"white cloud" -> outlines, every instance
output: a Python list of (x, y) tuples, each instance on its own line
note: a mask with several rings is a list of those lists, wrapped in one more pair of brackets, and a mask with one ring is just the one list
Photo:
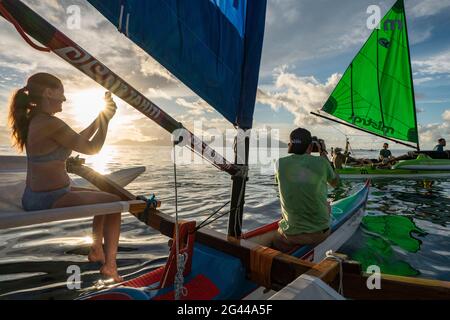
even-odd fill
[(268, 105), (274, 110), (278, 110), (281, 106), (294, 115), (294, 124), (299, 126), (307, 124), (315, 124), (323, 122), (316, 117), (310, 115), (310, 111), (316, 111), (322, 108), (328, 97), (338, 82), (341, 76), (337, 74), (331, 75), (325, 83), (321, 83), (313, 77), (299, 77), (294, 74), (288, 72), (286, 66), (276, 69), (274, 74), (275, 78), (275, 86), (276, 90), (272, 92), (260, 90), (258, 91), (257, 102)]
[(301, 5), (298, 0), (273, 0), (268, 2), (268, 7), (266, 19), (266, 24), (271, 25), (282, 22), (290, 24), (296, 22), (299, 18), (301, 9), (300, 7)]
[[(352, 0), (328, 1), (304, 0), (272, 0), (268, 2), (267, 20), (263, 53), (263, 60), (261, 74), (268, 77), (275, 67), (285, 64), (291, 65), (303, 63), (306, 61), (337, 56), (345, 52), (355, 52), (364, 43), (371, 31), (367, 27), (366, 23), (368, 16), (365, 9), (374, 2), (367, 0), (356, 1)], [(376, 3), (384, 9), (390, 7), (391, 1), (383, 0)], [(291, 21), (290, 15), (296, 18)]]
[(33, 62), (29, 63), (13, 62), (0, 61), (0, 69), (1, 67), (6, 68), (13, 69), (19, 72), (25, 73), (29, 73), (32, 72), (37, 69), (37, 63)]
[(442, 114), (442, 118), (445, 122), (439, 123), (428, 124), (423, 126), (419, 126), (419, 132), (421, 141), (427, 144), (431, 147), (436, 143), (439, 138), (446, 137), (450, 136), (450, 108)]
[(410, 45), (413, 45), (418, 44), (427, 40), (432, 37), (433, 27), (434, 26), (430, 26), (430, 27), (422, 29), (414, 28), (409, 32)]
[(446, 74), (450, 74), (450, 51), (445, 51), (436, 55), (425, 58), (427, 59), (417, 60), (414, 59), (412, 63), (416, 71), (420, 74), (425, 75)]
[(156, 88), (149, 88), (147, 91), (146, 96), (147, 96), (151, 99), (159, 99), (172, 100), (172, 96), (170, 96), (167, 92), (167, 91)]
[(415, 85), (419, 85), (430, 81), (432, 81), (435, 79), (432, 77), (425, 77), (421, 78), (416, 78), (414, 79), (414, 83)]
[(417, 17), (415, 18), (422, 17), (431, 16), (437, 14), (450, 7), (450, 0), (415, 0), (416, 4), (412, 7), (410, 11), (412, 17)]
[(135, 47), (134, 53), (139, 57), (140, 63), (140, 70), (144, 76), (150, 77), (151, 76), (157, 76), (162, 78), (168, 81), (175, 82), (179, 82), (171, 73), (145, 52), (139, 48)]
[(206, 113), (210, 113), (214, 112), (214, 109), (202, 99), (199, 99), (193, 102), (190, 102), (183, 98), (179, 98), (175, 100), (177, 104), (188, 109), (188, 114), (198, 116), (203, 115)]
[(443, 114), (442, 117), (444, 121), (450, 122), (450, 109), (446, 110)]
[(425, 111), (425, 109), (421, 108), (416, 108), (416, 112), (417, 114), (420, 113), (424, 113)]

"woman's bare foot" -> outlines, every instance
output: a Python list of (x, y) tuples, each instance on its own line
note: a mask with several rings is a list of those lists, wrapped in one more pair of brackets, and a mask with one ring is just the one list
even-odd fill
[(103, 266), (100, 270), (101, 275), (108, 278), (112, 278), (116, 283), (123, 282), (123, 278), (118, 274), (117, 266), (111, 266), (103, 265)]
[(88, 260), (91, 262), (98, 262), (104, 264), (105, 262), (105, 258), (104, 254), (103, 247), (96, 247), (92, 246), (88, 255)]

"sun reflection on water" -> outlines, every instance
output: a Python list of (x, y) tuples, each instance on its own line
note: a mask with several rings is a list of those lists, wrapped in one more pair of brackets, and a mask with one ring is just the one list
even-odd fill
[(109, 146), (105, 145), (99, 153), (95, 155), (90, 156), (86, 156), (86, 165), (93, 169), (101, 174), (106, 174), (110, 172), (109, 168), (112, 161), (117, 153), (116, 147), (108, 145)]

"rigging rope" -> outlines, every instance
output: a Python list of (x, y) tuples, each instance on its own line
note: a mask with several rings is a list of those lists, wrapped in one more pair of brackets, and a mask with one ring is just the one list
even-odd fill
[(176, 146), (179, 141), (174, 141), (173, 149), (174, 173), (174, 179), (175, 187), (174, 185), (175, 193), (175, 230), (176, 260), (177, 270), (174, 281), (175, 295), (175, 300), (180, 300), (180, 296), (187, 296), (187, 289), (184, 285), (184, 271), (186, 262), (189, 258), (187, 253), (180, 254), (179, 242), (179, 228), (178, 205), (178, 199), (177, 180), (176, 157)]
[(221, 210), (231, 202), (229, 201), (228, 201), (218, 209), (215, 211), (210, 215), (196, 227), (193, 233), (197, 232), (197, 231), (206, 226), (209, 225), (215, 221), (229, 213), (231, 210), (231, 209), (221, 214), (217, 217), (210, 221), (207, 221), (213, 217)]
[(18, 22), (9, 12), (4, 6), (2, 2), (0, 2), (0, 14), (4, 16), (5, 18), (6, 19), (12, 23), (18, 32), (21, 36), (30, 46), (39, 51), (47, 52), (51, 52), (51, 49), (47, 47), (36, 45), (25, 32), (22, 27)]
[(332, 259), (338, 262), (339, 264), (340, 271), (339, 278), (339, 284), (338, 293), (343, 296), (344, 294), (343, 282), (343, 278), (344, 274), (343, 273), (343, 263), (344, 259), (343, 259), (332, 251), (333, 250), (330, 250), (326, 252), (326, 258)]

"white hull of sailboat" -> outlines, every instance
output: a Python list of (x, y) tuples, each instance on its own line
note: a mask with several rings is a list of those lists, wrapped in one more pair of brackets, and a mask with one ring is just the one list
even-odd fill
[(401, 166), (401, 169), (409, 170), (432, 171), (442, 171), (449, 170), (450, 172), (450, 160), (449, 162), (448, 160), (449, 164), (445, 165), (421, 165), (407, 165)]
[(422, 173), (398, 174), (393, 173), (385, 174), (340, 174), (339, 177), (346, 180), (361, 180), (370, 179), (374, 180), (383, 179), (408, 179), (412, 180), (419, 179), (446, 179), (450, 178), (450, 172), (442, 172), (434, 173), (431, 171)]

